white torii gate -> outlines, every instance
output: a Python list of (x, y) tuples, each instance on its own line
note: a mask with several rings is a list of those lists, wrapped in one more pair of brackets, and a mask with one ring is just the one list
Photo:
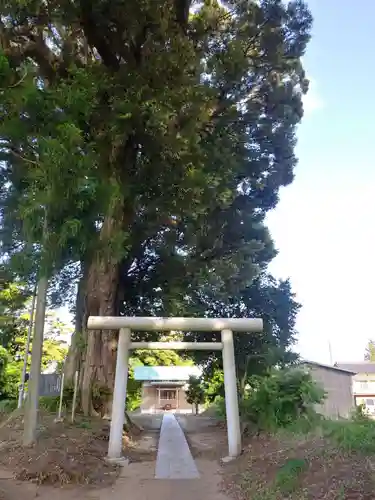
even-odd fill
[[(241, 437), (234, 350), (233, 337), (233, 332), (260, 332), (264, 328), (262, 319), (238, 318), (195, 318), (173, 317), (169, 318), (147, 317), (101, 317), (91, 316), (88, 320), (88, 330), (119, 330), (119, 335), (112, 411), (108, 454), (108, 458), (112, 461), (122, 460), (122, 435), (125, 416), (125, 412), (128, 372), (129, 351), (133, 349), (210, 350), (222, 350), (223, 362), (228, 442), (228, 456), (232, 458), (239, 456), (241, 452)], [(221, 342), (131, 342), (131, 330), (143, 331), (221, 331)]]

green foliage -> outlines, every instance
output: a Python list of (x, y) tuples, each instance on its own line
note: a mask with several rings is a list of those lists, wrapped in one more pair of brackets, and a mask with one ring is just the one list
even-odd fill
[[(243, 423), (252, 425), (255, 429), (273, 432), (283, 428), (295, 429), (293, 431), (304, 432), (310, 430), (312, 426), (317, 424), (318, 419), (313, 407), (324, 399), (324, 392), (312, 379), (310, 374), (298, 369), (274, 369), (268, 376), (252, 377), (251, 386), (245, 396), (240, 402), (240, 412)], [(224, 400), (217, 400), (217, 410), (219, 415), (225, 414)]]
[(5, 414), (13, 412), (17, 407), (17, 400), (15, 399), (4, 399), (0, 400), (0, 414)]
[(60, 398), (57, 396), (50, 397), (44, 396), (45, 397), (40, 397), (39, 402), (39, 408), (49, 413), (57, 413), (58, 411)]
[(9, 355), (5, 348), (0, 346), (0, 399), (1, 399), (7, 396), (7, 372), (9, 360)]
[(225, 398), (220, 396), (215, 399), (215, 400), (212, 404), (212, 406), (219, 420), (222, 420), (226, 418), (226, 415)]
[[(289, 282), (276, 280), (266, 273), (262, 273), (248, 288), (239, 291), (234, 299), (228, 304), (221, 302), (212, 302), (206, 299), (210, 305), (210, 316), (223, 317), (261, 317), (265, 323), (263, 331), (253, 335), (235, 335), (234, 339), (237, 375), (239, 379), (239, 387), (241, 398), (244, 393), (245, 388), (253, 375), (263, 375), (273, 366), (289, 366), (297, 361), (297, 355), (291, 351), (295, 341), (295, 322), (300, 306), (296, 301)], [(207, 360), (207, 353), (201, 352), (195, 352), (193, 357), (197, 363), (205, 362), (205, 378), (209, 386), (216, 378), (217, 374), (222, 370), (222, 355), (210, 354)], [(213, 334), (198, 333), (192, 337), (196, 340), (212, 341)], [(218, 394), (223, 396), (223, 384), (218, 381), (214, 383), (213, 398)], [(220, 339), (219, 335), (213, 335), (216, 340)], [(191, 340), (191, 334), (187, 337)]]
[[(136, 364), (146, 366), (182, 366), (191, 365), (192, 363), (191, 359), (182, 358), (176, 351), (172, 350), (144, 350), (140, 349), (135, 352), (132, 356), (134, 367)], [(159, 340), (163, 341), (168, 341), (169, 337), (165, 337)]]
[(298, 489), (299, 485), (299, 480), (302, 473), (308, 469), (308, 462), (304, 459), (299, 459), (289, 459), (281, 466), (277, 472), (274, 484), (275, 488), (279, 491), (284, 494), (290, 494), (294, 491)]
[(367, 413), (366, 410), (366, 405), (364, 404), (358, 404), (360, 405), (356, 405), (352, 413), (352, 420), (355, 421), (360, 421), (364, 420), (366, 421), (370, 418)]
[(134, 371), (133, 364), (134, 360), (130, 360), (127, 387), (126, 403), (126, 407), (127, 411), (134, 411), (139, 408), (142, 400), (141, 393), (142, 395), (142, 383), (138, 381), (134, 380)]
[[(0, 193), (1, 259), (20, 277), (30, 284), (38, 268), (49, 271), (54, 303), (74, 302), (75, 286), (79, 280), (86, 297), (95, 298), (95, 309), (105, 306), (123, 315), (260, 316), (266, 320), (263, 334), (244, 336), (236, 340), (236, 355), (242, 388), (250, 374), (263, 373), (272, 365), (290, 363), (295, 336), (294, 325), (298, 306), (287, 282), (277, 282), (265, 271), (276, 252), (265, 222), (266, 213), (277, 204), (280, 187), (292, 183), (295, 165), (295, 130), (303, 115), (302, 97), (309, 87), (301, 61), (310, 37), (312, 18), (304, 1), (201, 2), (189, 16), (190, 2), (144, 0), (94, 1), (81, 10), (72, 3), (58, 0), (47, 7), (41, 2), (8, 1), (0, 6), (2, 45), (0, 57), (0, 83), (2, 99)], [(88, 268), (102, 279), (108, 269), (115, 269), (109, 288), (87, 279)], [(196, 356), (195, 361), (201, 360), (220, 370), (220, 358), (204, 359)], [(79, 320), (86, 317), (82, 307), (75, 307)]]
[[(3, 316), (4, 320), (0, 326), (0, 331), (2, 347), (0, 347), (0, 385), (1, 397), (17, 399), (25, 352), (30, 318), (29, 314), (30, 304), (30, 299), (27, 294), (27, 290), (17, 282), (9, 282), (7, 287), (0, 295), (0, 301), (3, 305)], [(60, 339), (61, 334), (68, 334), (69, 330), (66, 325), (61, 323), (51, 311), (47, 312), (45, 337), (42, 354), (42, 370), (48, 368), (51, 362), (56, 362), (61, 368), (67, 353), (67, 344)], [(28, 370), (30, 366), (31, 359), (29, 355)], [(32, 354), (32, 344), (29, 349), (29, 353)]]
[(375, 362), (375, 343), (373, 340), (369, 340), (367, 346), (366, 345), (365, 355), (364, 357), (365, 361)]
[(188, 387), (186, 391), (186, 399), (189, 404), (194, 405), (195, 409), (198, 414), (199, 405), (204, 403), (205, 399), (205, 394), (201, 379), (195, 376), (189, 376)]
[(323, 426), (323, 430), (324, 436), (328, 438), (340, 449), (346, 452), (357, 452), (369, 455), (375, 454), (375, 421), (371, 419), (362, 416), (362, 417), (349, 420), (326, 421)]
[(211, 369), (206, 369), (203, 374), (202, 383), (204, 388), (205, 396), (207, 401), (212, 403), (220, 398), (224, 398), (224, 375), (223, 370), (210, 366)]
[[(17, 321), (16, 313), (24, 304), (27, 294), (27, 288), (20, 283), (11, 280), (11, 278), (4, 275), (2, 280), (0, 280), (0, 343), (3, 347), (7, 346), (14, 335), (17, 327)], [(0, 266), (0, 278), (3, 271)]]

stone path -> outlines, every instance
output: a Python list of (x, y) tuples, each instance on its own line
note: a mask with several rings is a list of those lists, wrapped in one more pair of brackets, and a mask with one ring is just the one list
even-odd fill
[(191, 453), (183, 431), (173, 414), (166, 414), (164, 415), (161, 427), (155, 473), (155, 479), (196, 479), (200, 477), (197, 467)]

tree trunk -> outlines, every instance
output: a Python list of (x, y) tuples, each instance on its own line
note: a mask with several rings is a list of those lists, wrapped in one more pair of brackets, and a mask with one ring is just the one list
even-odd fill
[[(118, 335), (118, 331), (87, 331), (87, 320), (89, 316), (115, 316), (117, 307), (116, 301), (119, 282), (119, 258), (110, 254), (104, 249), (99, 249), (95, 255), (88, 270), (87, 288), (84, 321), (84, 327), (86, 343), (86, 347), (82, 373), (81, 390), (81, 401), (83, 413), (87, 415), (99, 410), (103, 416), (110, 415), (115, 373)], [(104, 221), (100, 238), (102, 242), (109, 241), (114, 234), (119, 230), (119, 223), (113, 218), (107, 217)]]
[(96, 415), (100, 414), (105, 417), (111, 414), (112, 395), (114, 384), (118, 335), (118, 331), (87, 331), (87, 321), (89, 316), (112, 316), (118, 313), (117, 294), (119, 283), (120, 257), (111, 254), (108, 250), (110, 240), (122, 229), (122, 221), (120, 217), (106, 217), (101, 228), (99, 247), (92, 259), (86, 266), (78, 288), (76, 306), (76, 326), (65, 367), (66, 379), (71, 381), (76, 370), (80, 370), (80, 405), (85, 415)]
[(73, 384), (74, 379), (74, 375), (77, 370), (80, 372), (81, 370), (85, 344), (84, 345), (83, 331), (85, 327), (86, 314), (85, 307), (85, 299), (87, 291), (88, 266), (84, 261), (82, 264), (82, 276), (79, 282), (78, 287), (75, 308), (75, 329), (71, 339), (71, 343), (65, 363), (64, 370), (64, 378), (67, 384)]
[[(121, 263), (124, 258), (124, 253), (118, 251), (116, 242), (121, 235), (128, 230), (132, 217), (132, 206), (127, 206), (127, 202), (121, 196), (113, 199), (109, 206), (109, 213), (104, 217), (97, 244), (96, 250), (84, 267), (84, 271), (80, 289), (77, 294), (76, 329), (76, 335), (75, 342), (72, 348), (72, 357), (76, 360), (70, 362), (69, 371), (74, 367), (80, 366), (80, 405), (85, 415), (99, 415), (110, 418), (111, 413), (115, 374), (118, 338), (118, 331), (87, 331), (87, 321), (90, 316), (114, 316), (119, 314), (120, 305), (119, 289), (120, 285)], [(118, 186), (121, 192), (122, 186), (126, 186), (128, 180), (124, 178), (124, 165), (129, 165), (129, 171), (136, 160), (136, 149), (130, 139), (127, 144), (117, 150), (115, 144), (110, 161), (114, 169), (111, 183)], [(118, 170), (115, 165), (121, 165)]]

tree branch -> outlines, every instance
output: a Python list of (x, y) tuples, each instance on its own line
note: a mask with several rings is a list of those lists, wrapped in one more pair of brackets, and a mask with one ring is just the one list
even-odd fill
[(120, 65), (119, 61), (115, 54), (112, 51), (109, 43), (107, 42), (103, 33), (103, 26), (99, 26), (99, 22), (95, 17), (92, 7), (92, 0), (80, 0), (81, 20), (81, 25), (88, 41), (89, 45), (96, 48), (105, 65), (115, 71), (119, 69)]

